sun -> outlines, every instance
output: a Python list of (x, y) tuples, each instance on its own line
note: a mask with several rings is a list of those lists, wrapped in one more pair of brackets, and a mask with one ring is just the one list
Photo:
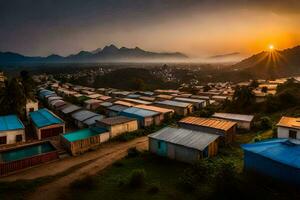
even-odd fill
[(269, 48), (270, 51), (273, 51), (274, 49), (274, 45), (272, 44), (270, 44), (268, 48)]

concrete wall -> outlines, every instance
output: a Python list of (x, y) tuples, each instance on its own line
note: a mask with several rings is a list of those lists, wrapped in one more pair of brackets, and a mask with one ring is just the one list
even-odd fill
[(296, 131), (297, 131), (297, 139), (300, 139), (300, 131), (299, 129), (295, 129), (283, 127), (278, 127), (277, 130), (277, 137), (280, 138), (289, 138), (289, 130)]
[(12, 144), (16, 143), (16, 136), (18, 135), (22, 135), (22, 142), (25, 142), (25, 130), (23, 129), (19, 130), (5, 131), (1, 131), (0, 133), (0, 137), (6, 136), (7, 143), (5, 144)]

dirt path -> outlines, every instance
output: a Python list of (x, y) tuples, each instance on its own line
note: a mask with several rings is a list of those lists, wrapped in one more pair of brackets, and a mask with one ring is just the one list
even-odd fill
[(4, 177), (0, 178), (1, 181), (14, 181), (20, 179), (30, 180), (42, 177), (49, 176), (53, 176), (58, 174), (63, 173), (73, 167), (87, 165), (91, 162), (100, 158), (107, 156), (111, 156), (114, 152), (124, 151), (126, 152), (128, 148), (133, 147), (138, 145), (139, 148), (146, 149), (148, 144), (147, 143), (148, 140), (147, 137), (141, 137), (128, 142), (118, 143), (109, 143), (103, 144), (100, 148), (95, 151), (88, 152), (80, 156), (75, 157), (71, 157), (45, 164), (35, 167)]
[[(78, 169), (72, 171), (63, 176), (53, 180), (53, 181), (42, 186), (37, 188), (35, 192), (29, 195), (26, 199), (45, 199), (49, 200), (54, 199), (58, 199), (68, 188), (69, 184), (78, 179), (85, 177), (86, 175), (90, 175), (95, 174), (107, 167), (116, 161), (126, 156), (128, 148), (135, 147), (143, 150), (148, 148), (148, 141), (147, 137), (142, 137), (131, 141), (123, 143), (117, 143), (105, 144), (99, 149), (95, 151), (87, 153), (81, 156), (64, 159), (60, 161), (51, 163), (47, 165), (43, 165), (27, 170), (22, 173), (9, 176), (4, 178), (3, 181), (13, 181), (19, 179), (33, 179), (41, 177), (46, 176), (54, 175), (58, 173), (62, 173), (67, 170), (74, 166), (79, 165)], [(82, 167), (82, 163), (84, 163)]]

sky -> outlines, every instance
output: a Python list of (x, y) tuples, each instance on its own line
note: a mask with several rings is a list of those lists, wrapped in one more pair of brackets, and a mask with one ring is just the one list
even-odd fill
[(160, 52), (182, 52), (193, 58), (204, 57), (235, 52), (239, 52), (243, 55), (250, 55), (264, 50), (272, 43), (276, 49), (282, 49), (292, 47), (300, 44), (300, 0), (187, 0), (0, 0), (0, 51), (11, 51), (33, 56), (45, 56), (51, 54), (69, 55), (84, 50), (94, 50), (110, 44), (114, 44), (119, 47), (139, 47), (146, 50)]

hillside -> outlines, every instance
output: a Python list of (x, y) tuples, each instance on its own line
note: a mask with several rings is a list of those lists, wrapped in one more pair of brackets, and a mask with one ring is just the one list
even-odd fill
[(276, 50), (269, 52), (265, 51), (252, 56), (232, 66), (232, 71), (242, 71), (242, 73), (247, 74), (251, 77), (258, 78), (272, 78), (288, 76), (294, 75), (296, 74), (300, 74), (300, 46), (296, 46), (296, 47), (283, 50), (282, 51)]
[(125, 69), (121, 69), (115, 70), (103, 76), (98, 76), (95, 81), (94, 86), (95, 87), (109, 87), (127, 90), (152, 90), (160, 88), (175, 88), (179, 86), (178, 84), (171, 82), (166, 82), (152, 74), (150, 70), (141, 68), (123, 68)]
[(103, 49), (99, 48), (91, 52), (87, 51), (80, 51), (79, 53), (70, 55), (65, 57), (59, 55), (53, 54), (46, 57), (35, 57), (25, 56), (17, 53), (9, 52), (0, 52), (0, 64), (23, 63), (57, 63), (80, 62), (84, 63), (93, 62), (109, 62), (114, 61), (112, 62), (125, 61), (140, 61), (171, 60), (177, 59), (179, 60), (189, 58), (183, 54), (178, 52), (172, 53), (167, 52), (161, 53), (146, 51), (138, 47), (133, 48), (129, 48), (125, 47), (119, 48), (113, 45), (105, 46)]

